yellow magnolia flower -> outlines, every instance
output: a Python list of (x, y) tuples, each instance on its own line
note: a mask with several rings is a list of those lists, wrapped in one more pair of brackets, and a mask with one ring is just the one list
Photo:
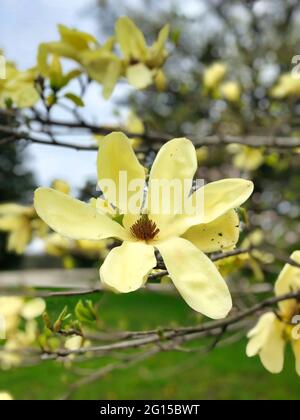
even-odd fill
[(120, 46), (121, 51), (124, 58), (126, 70), (126, 76), (130, 84), (131, 84), (138, 89), (143, 89), (155, 82), (159, 90), (163, 90), (166, 83), (165, 76), (161, 69), (168, 55), (165, 45), (168, 39), (169, 33), (169, 25), (165, 25), (160, 31), (157, 39), (152, 46), (148, 47), (143, 34), (137, 27), (132, 20), (127, 17), (121, 17), (116, 23), (116, 38)]
[(58, 234), (54, 233), (49, 235), (45, 239), (45, 249), (47, 254), (58, 257), (79, 256), (88, 258), (95, 259), (99, 258), (104, 259), (108, 253), (108, 244), (109, 244), (107, 240), (99, 241), (80, 240), (76, 241), (61, 236)]
[(42, 237), (47, 233), (48, 229), (47, 225), (38, 218), (35, 209), (30, 206), (26, 206), (10, 203), (5, 204), (0, 204), (0, 230), (9, 233), (7, 246), (8, 252), (14, 252), (21, 255), (25, 250), (34, 235)]
[(241, 88), (240, 84), (234, 81), (226, 81), (220, 85), (220, 96), (230, 102), (237, 102), (240, 100), (241, 94)]
[(8, 241), (7, 247), (8, 251), (13, 251), (18, 254), (22, 254), (27, 246), (31, 240), (33, 227), (32, 222), (37, 217), (34, 208), (15, 204), (0, 204), (0, 230), (5, 232), (9, 232)]
[[(106, 136), (100, 144), (98, 159), (98, 170), (99, 186), (105, 194), (108, 201), (113, 203), (123, 217), (114, 219), (101, 212), (93, 205), (84, 203), (49, 188), (39, 188), (35, 193), (35, 208), (40, 217), (54, 230), (64, 236), (78, 240), (101, 240), (107, 238), (116, 238), (122, 241), (122, 245), (111, 250), (100, 269), (100, 278), (105, 285), (114, 290), (125, 293), (134, 291), (143, 286), (149, 273), (156, 266), (155, 249), (160, 252), (174, 284), (187, 303), (195, 310), (215, 319), (225, 317), (232, 307), (231, 297), (227, 286), (213, 263), (204, 253), (231, 247), (237, 240), (239, 232), (237, 215), (233, 209), (246, 201), (253, 191), (253, 182), (240, 179), (227, 179), (209, 184), (184, 199), (192, 203), (204, 194), (204, 211), (202, 217), (195, 212), (191, 214), (163, 214), (161, 197), (157, 197), (156, 182), (162, 179), (171, 181), (175, 178), (182, 185), (188, 181), (190, 189), (197, 167), (196, 151), (192, 143), (184, 138), (174, 139), (168, 142), (160, 149), (150, 172), (147, 197), (148, 207), (143, 209), (144, 197), (144, 189), (134, 192), (129, 189), (130, 181), (140, 180), (143, 186), (145, 182), (145, 170), (136, 157), (129, 140), (124, 134), (116, 132)], [(140, 203), (140, 214), (130, 213), (123, 196)], [(105, 190), (106, 180), (113, 182), (117, 192), (116, 197), (109, 188)], [(126, 172), (127, 184), (119, 180), (120, 174)], [(153, 204), (158, 206), (158, 211), (154, 213), (149, 212)]]
[(5, 339), (15, 335), (17, 329), (21, 320), (31, 321), (39, 316), (44, 312), (45, 308), (45, 304), (44, 300), (39, 298), (33, 299), (27, 301), (20, 297), (0, 297), (0, 316), (4, 323), (3, 328), (4, 326)]
[(42, 43), (39, 48), (38, 59), (38, 68), (41, 74), (45, 77), (51, 76), (51, 69), (55, 69), (55, 78), (59, 74), (64, 86), (71, 78), (78, 76), (75, 69), (62, 78), (61, 71), (58, 71), (59, 67), (48, 63), (50, 57), (61, 57), (73, 60), (79, 64), (82, 69), (86, 71), (91, 79), (103, 84), (103, 96), (108, 99), (113, 90), (116, 83), (122, 72), (122, 62), (112, 51), (114, 44), (114, 38), (109, 38), (105, 44), (101, 46), (98, 42), (95, 37), (85, 32), (79, 31), (75, 29), (70, 29), (63, 25), (58, 25), (60, 40), (56, 42)]
[(300, 79), (296, 77), (289, 73), (288, 73), (281, 75), (279, 79), (277, 84), (272, 88), (271, 92), (271, 96), (275, 98), (279, 98), (279, 99), (288, 97), (289, 96), (299, 96), (300, 94)]
[(215, 63), (214, 63), (205, 70), (203, 77), (203, 84), (206, 89), (211, 90), (216, 88), (223, 79), (225, 77), (227, 70), (227, 65), (223, 63), (217, 62)]
[[(9, 232), (7, 247), (9, 252), (14, 252), (18, 254), (22, 254), (34, 236), (43, 238), (48, 234), (49, 228), (37, 215), (33, 206), (25, 206), (12, 203), (5, 204), (0, 204), (0, 231)], [(71, 191), (68, 183), (58, 179), (53, 181), (52, 187), (57, 190), (67, 194)]]
[(234, 166), (240, 170), (244, 170), (253, 171), (259, 168), (264, 162), (264, 155), (262, 149), (257, 148), (253, 148), (243, 145), (236, 144), (232, 144), (227, 147), (228, 151), (234, 155), (233, 162)]
[(0, 81), (0, 107), (2, 108), (6, 107), (6, 102), (11, 100), (13, 104), (20, 108), (29, 107), (33, 106), (39, 99), (39, 95), (34, 85), (37, 74), (36, 69), (30, 69), (26, 71), (18, 71), (14, 64), (9, 62), (6, 66), (6, 79)]
[[(0, 318), (4, 331), (0, 331), (0, 338), (6, 339), (0, 354), (0, 364), (3, 369), (9, 369), (14, 366), (18, 366), (21, 362), (22, 358), (20, 354), (20, 350), (27, 347), (31, 344), (36, 341), (38, 331), (38, 327), (35, 319), (42, 315), (46, 307), (45, 301), (40, 298), (26, 300), (20, 297), (0, 297)], [(23, 324), (25, 321), (25, 328), (23, 328)]]
[[(283, 370), (284, 362), (284, 353), (287, 342), (291, 342), (296, 361), (296, 371), (300, 377), (300, 332), (298, 327), (300, 320), (300, 305), (299, 300), (291, 299), (280, 302), (278, 306), (278, 313), (276, 316), (273, 312), (269, 312), (262, 315), (257, 324), (248, 334), (249, 340), (246, 351), (247, 354), (250, 358), (258, 354), (264, 367), (271, 373), (279, 373)], [(300, 290), (300, 268), (286, 264), (279, 276), (275, 285), (275, 295), (280, 296), (291, 292)], [(300, 251), (295, 251), (290, 257), (295, 261), (300, 263)]]
[(9, 393), (5, 391), (0, 391), (0, 400), (4, 401), (5, 400), (13, 400), (13, 398), (10, 393)]
[(82, 32), (75, 29), (71, 29), (63, 25), (58, 25), (58, 29), (60, 36), (60, 40), (58, 41), (43, 43), (39, 46), (38, 57), (38, 68), (42, 75), (48, 78), (49, 74), (49, 65), (48, 61), (49, 55), (68, 58), (80, 62), (80, 54), (85, 51), (92, 49), (96, 49), (99, 45), (95, 37), (85, 32)]
[(13, 335), (9, 336), (5, 343), (1, 352), (0, 353), (0, 360), (1, 368), (6, 370), (20, 365), (22, 361), (23, 357), (21, 354), (22, 350), (27, 348), (33, 344), (37, 342), (38, 332), (39, 332), (37, 323), (34, 319), (26, 322), (25, 329), (18, 329)]
[(22, 309), (24, 302), (22, 298), (16, 297), (0, 297), (0, 317), (4, 320), (5, 324), (3, 326), (6, 330), (2, 332), (4, 332), (6, 336), (10, 334), (17, 328), (19, 321), (20, 317), (20, 313)]

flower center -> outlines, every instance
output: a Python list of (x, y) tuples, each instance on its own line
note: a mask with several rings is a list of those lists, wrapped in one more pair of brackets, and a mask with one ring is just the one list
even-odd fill
[(136, 221), (130, 228), (131, 232), (135, 238), (146, 241), (152, 240), (157, 236), (160, 231), (152, 220), (149, 219), (148, 215), (142, 215), (139, 220)]

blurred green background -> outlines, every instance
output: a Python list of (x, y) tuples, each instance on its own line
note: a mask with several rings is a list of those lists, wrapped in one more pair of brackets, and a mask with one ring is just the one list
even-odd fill
[[(199, 353), (188, 353), (168, 352), (157, 355), (147, 361), (130, 368), (113, 372), (95, 383), (82, 387), (71, 398), (78, 399), (210, 399), (232, 399), (243, 400), (250, 399), (299, 400), (299, 380), (294, 369), (292, 356), (290, 351), (284, 373), (277, 375), (271, 375), (264, 370), (257, 358), (248, 359), (245, 354), (246, 339), (224, 348), (217, 348), (209, 354), (204, 356)], [(137, 293), (126, 295), (104, 295), (100, 308), (100, 317), (103, 322), (103, 328), (128, 329), (143, 329), (167, 325), (190, 325), (195, 323), (195, 316), (179, 298), (147, 293)], [(16, 399), (56, 399), (64, 396), (69, 385), (74, 381), (80, 379), (80, 375), (74, 375), (72, 369), (63, 369), (58, 362), (45, 361), (41, 365), (14, 369), (0, 374), (0, 389), (8, 389)], [(66, 303), (72, 309), (78, 299), (51, 298), (47, 302), (47, 308), (52, 315), (57, 314)], [(99, 359), (80, 364), (81, 369), (98, 369), (110, 360), (106, 358)], [(198, 347), (206, 344), (202, 341), (193, 344)], [(96, 296), (90, 296), (94, 301)]]

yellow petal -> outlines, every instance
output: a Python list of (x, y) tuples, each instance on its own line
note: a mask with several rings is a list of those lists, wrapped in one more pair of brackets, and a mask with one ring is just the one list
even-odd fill
[(69, 184), (66, 182), (62, 180), (58, 179), (55, 179), (52, 184), (52, 188), (65, 194), (69, 194), (71, 189)]
[[(199, 223), (209, 223), (213, 221), (224, 214), (229, 210), (240, 206), (249, 198), (253, 191), (254, 186), (252, 182), (244, 179), (236, 179), (225, 179), (208, 184), (194, 192), (191, 199), (194, 203), (199, 193), (204, 202), (204, 212), (202, 221), (200, 217)], [(197, 215), (194, 216), (197, 220)]]
[[(292, 292), (290, 291), (295, 291), (300, 290), (300, 268), (287, 264), (286, 264), (282, 270), (275, 284), (275, 292), (276, 296), (283, 295)], [(283, 313), (289, 313), (289, 309), (294, 302), (291, 300), (287, 300), (285, 301), (279, 302), (279, 307)], [(290, 258), (294, 260), (295, 262), (300, 264), (300, 251), (295, 251), (291, 254)]]
[(16, 252), (18, 254), (22, 254), (25, 250), (31, 239), (32, 235), (31, 227), (29, 221), (25, 219), (23, 219), (17, 228), (11, 232), (8, 238), (8, 251)]
[(73, 351), (73, 350), (77, 350), (81, 348), (83, 343), (83, 338), (80, 336), (74, 336), (70, 338), (69, 338), (66, 340), (64, 345), (66, 349)]
[(80, 54), (80, 60), (91, 79), (103, 84), (103, 95), (107, 100), (112, 93), (115, 86), (122, 72), (122, 64), (121, 60), (112, 53), (102, 48), (98, 50), (94, 51), (87, 50)]
[(207, 224), (202, 224), (191, 227), (188, 231), (184, 233), (183, 237), (191, 242), (204, 252), (208, 253), (222, 250), (231, 249), (235, 246), (239, 238), (239, 218), (237, 213), (235, 210), (231, 210), (226, 213), (212, 222)]
[(83, 239), (98, 240), (110, 237), (114, 237), (122, 239), (126, 238), (126, 233), (123, 227), (106, 216), (99, 213), (96, 208), (88, 204), (82, 202), (62, 193), (49, 188), (39, 188), (35, 193), (35, 207), (38, 214), (51, 228), (61, 235), (74, 239)]
[(125, 59), (129, 61), (134, 60), (142, 61), (146, 59), (147, 53), (147, 47), (143, 33), (139, 30), (132, 20), (127, 17), (120, 17), (116, 23), (115, 27), (116, 33), (116, 37), (120, 45), (121, 50), (123, 55)]
[(240, 100), (241, 94), (241, 88), (240, 84), (234, 81), (229, 81), (222, 83), (220, 87), (220, 92), (222, 97), (231, 102), (237, 102)]
[(29, 207), (12, 203), (8, 203), (6, 204), (1, 204), (0, 207), (0, 215), (10, 214), (13, 215), (26, 215), (30, 216), (34, 214), (34, 209), (31, 207)]
[(143, 89), (151, 85), (153, 81), (153, 73), (146, 65), (142, 63), (140, 63), (129, 66), (126, 71), (126, 76), (128, 80), (129, 83), (137, 89)]
[(284, 364), (284, 352), (286, 343), (283, 337), (283, 324), (277, 319), (275, 319), (271, 326), (271, 328), (266, 341), (263, 346), (259, 354), (261, 362), (268, 371), (272, 373), (279, 373), (282, 371)]
[(262, 363), (267, 370), (272, 373), (279, 373), (282, 371), (284, 363), (284, 357), (285, 341), (283, 337), (284, 324), (280, 321), (279, 321), (274, 313), (269, 312), (261, 316), (256, 326), (248, 333), (249, 341), (246, 351), (249, 358), (259, 354)]
[[(276, 296), (278, 296), (294, 291), (300, 290), (300, 268), (296, 267), (289, 264), (286, 264), (282, 270), (275, 284), (275, 290)], [(300, 264), (300, 251), (295, 251), (291, 254), (290, 258), (296, 262), (296, 263)]]
[(103, 96), (105, 99), (109, 99), (121, 74), (121, 62), (118, 60), (114, 60), (109, 62), (105, 76), (102, 83), (103, 83)]
[(161, 92), (166, 90), (167, 84), (167, 79), (164, 72), (160, 69), (159, 69), (155, 76), (154, 80), (157, 90)]
[(167, 51), (165, 49), (165, 45), (168, 39), (170, 30), (170, 27), (167, 23), (160, 31), (157, 40), (151, 47), (149, 53), (148, 61), (146, 62), (149, 62), (154, 66), (158, 67), (162, 65), (167, 55)]
[(156, 265), (156, 260), (154, 252), (154, 248), (150, 245), (145, 244), (141, 242), (124, 242), (122, 245), (111, 250), (100, 269), (100, 276), (101, 280), (105, 285), (114, 290), (123, 293), (133, 292), (143, 286), (149, 273)]
[(232, 302), (229, 290), (225, 282), (216, 268), (209, 258), (190, 242), (182, 238), (172, 238), (157, 245), (168, 270), (170, 276), (175, 286), (188, 305), (196, 311), (214, 319), (224, 318), (228, 314), (232, 307)]
[(17, 216), (0, 216), (0, 230), (2, 231), (6, 231), (6, 232), (14, 230), (18, 226), (20, 218)]
[(214, 88), (221, 82), (225, 75), (227, 71), (227, 67), (225, 64), (217, 62), (218, 63), (214, 63), (206, 69), (204, 73), (203, 80), (204, 87), (208, 89), (212, 89)]
[(296, 369), (297, 374), (300, 376), (300, 339), (293, 341), (292, 344), (294, 355), (295, 355)]
[(97, 44), (97, 41), (94, 36), (88, 33), (76, 30), (76, 29), (69, 28), (65, 26), (60, 24), (58, 28), (61, 38), (62, 41), (70, 45), (78, 50), (86, 49), (89, 48), (90, 44)]
[(147, 199), (147, 203), (148, 211), (152, 220), (155, 221), (161, 232), (161, 238), (169, 235), (182, 234), (185, 229), (182, 230), (181, 221), (184, 210), (184, 202), (190, 193), (192, 185), (193, 178), (197, 169), (197, 159), (195, 149), (191, 141), (185, 138), (178, 138), (165, 143), (161, 148), (157, 155), (152, 167), (149, 178), (149, 187)]
[(247, 336), (249, 339), (246, 350), (247, 357), (252, 357), (258, 354), (261, 350), (265, 344), (272, 328), (272, 326), (276, 318), (276, 316), (273, 312), (269, 312), (262, 315), (259, 319), (255, 327), (249, 332)]
[(7, 400), (13, 400), (13, 398), (10, 393), (3, 391), (1, 391), (0, 394), (0, 400), (4, 401)]
[(21, 315), (24, 319), (29, 320), (35, 319), (36, 318), (40, 316), (45, 311), (46, 305), (45, 301), (44, 300), (40, 298), (36, 298), (26, 302), (21, 311)]
[[(129, 213), (131, 201), (136, 203), (137, 211), (141, 208), (144, 193), (143, 188), (145, 181), (145, 171), (143, 167), (138, 161), (133, 150), (129, 139), (123, 133), (115, 132), (103, 138), (100, 143), (98, 157), (98, 175), (99, 185), (105, 196), (108, 201), (113, 204), (119, 209), (121, 213)], [(133, 191), (129, 191), (131, 181), (139, 180), (140, 187)], [(111, 188), (107, 188), (107, 179), (112, 184)]]

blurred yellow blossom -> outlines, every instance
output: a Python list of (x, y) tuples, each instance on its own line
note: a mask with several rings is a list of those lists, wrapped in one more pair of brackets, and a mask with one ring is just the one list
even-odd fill
[(216, 88), (223, 79), (225, 76), (227, 71), (227, 67), (226, 64), (219, 62), (215, 62), (217, 63), (214, 63), (210, 66), (206, 68), (203, 77), (203, 83), (205, 88), (209, 90)]
[(227, 81), (223, 83), (222, 83), (219, 88), (221, 97), (225, 99), (230, 102), (237, 102), (240, 100), (241, 94), (241, 87), (239, 83), (234, 81)]
[(0, 391), (0, 400), (4, 401), (5, 400), (13, 400), (13, 398), (11, 394), (5, 391)]
[(291, 73), (288, 73), (281, 75), (276, 85), (272, 88), (271, 92), (271, 96), (275, 98), (280, 98), (278, 99), (285, 98), (291, 96), (299, 96), (300, 94), (300, 79), (295, 77)]
[(69, 194), (70, 192), (70, 185), (64, 181), (59, 179), (57, 179), (52, 182), (52, 188), (53, 188), (58, 191), (62, 192), (66, 194)]
[(157, 39), (152, 46), (148, 47), (143, 34), (137, 27), (133, 21), (127, 17), (120, 17), (116, 24), (116, 38), (120, 46), (121, 52), (124, 59), (126, 76), (130, 84), (139, 89), (142, 89), (152, 84), (154, 80), (161, 91), (164, 87), (165, 83), (165, 77), (161, 69), (168, 55), (165, 45), (168, 39), (169, 33), (169, 25), (164, 26), (159, 33)]
[(38, 334), (38, 328), (35, 319), (41, 316), (45, 309), (46, 305), (43, 299), (38, 298), (34, 299), (26, 299), (19, 297), (0, 297), (0, 317), (2, 317), (4, 321), (5, 335), (5, 341), (0, 354), (0, 364), (3, 369), (8, 369), (21, 363), (22, 359), (20, 351), (35, 342)]
[(36, 69), (31, 69), (24, 71), (19, 71), (13, 63), (8, 62), (6, 66), (6, 79), (0, 80), (0, 107), (5, 108), (9, 100), (15, 105), (20, 108), (30, 107), (34, 105), (40, 98), (38, 93), (35, 87), (35, 80), (37, 76), (37, 72)]
[(22, 254), (31, 240), (34, 233), (38, 233), (35, 229), (35, 227), (33, 223), (37, 216), (34, 208), (29, 206), (25, 206), (10, 203), (6, 204), (0, 204), (0, 230), (4, 231), (9, 233), (7, 247), (8, 251), (12, 251), (18, 254)]
[(244, 145), (236, 144), (232, 144), (227, 146), (227, 150), (234, 155), (233, 162), (234, 166), (240, 170), (244, 170), (253, 171), (259, 168), (264, 162), (264, 154), (262, 148), (252, 148)]
[(67, 238), (53, 232), (44, 239), (45, 243), (45, 247), (46, 253), (53, 256), (60, 257), (64, 258), (73, 256), (74, 257), (82, 257), (90, 259), (104, 259), (108, 253), (108, 240), (98, 241), (79, 240), (75, 241)]
[[(60, 36), (60, 40), (55, 42), (43, 43), (39, 46), (38, 61), (38, 68), (41, 74), (45, 77), (49, 77), (49, 71), (51, 71), (51, 65), (49, 65), (49, 56), (56, 57), (61, 57), (73, 60), (79, 64), (79, 69), (75, 69), (66, 76), (68, 79), (78, 75), (78, 70), (81, 69), (87, 72), (91, 79), (95, 80), (103, 84), (103, 95), (106, 99), (110, 96), (119, 77), (120, 77), (122, 68), (121, 61), (112, 51), (114, 44), (114, 39), (110, 38), (102, 47), (98, 42), (95, 37), (85, 32), (79, 31), (75, 29), (69, 28), (63, 25), (58, 25), (58, 29)], [(57, 66), (56, 72), (59, 71)]]
[[(258, 354), (264, 367), (271, 373), (280, 373), (284, 365), (284, 355), (286, 344), (290, 343), (294, 352), (296, 363), (296, 372), (300, 377), (300, 335), (297, 331), (300, 320), (300, 307), (299, 300), (294, 299), (290, 299), (279, 302), (277, 315), (273, 312), (268, 312), (261, 316), (256, 326), (248, 333), (249, 342), (247, 346), (246, 353), (250, 358)], [(287, 294), (293, 291), (295, 292), (300, 291), (300, 268), (286, 264), (280, 274), (275, 285), (275, 295), (280, 296)], [(295, 251), (290, 257), (295, 261), (300, 264), (300, 251)]]

